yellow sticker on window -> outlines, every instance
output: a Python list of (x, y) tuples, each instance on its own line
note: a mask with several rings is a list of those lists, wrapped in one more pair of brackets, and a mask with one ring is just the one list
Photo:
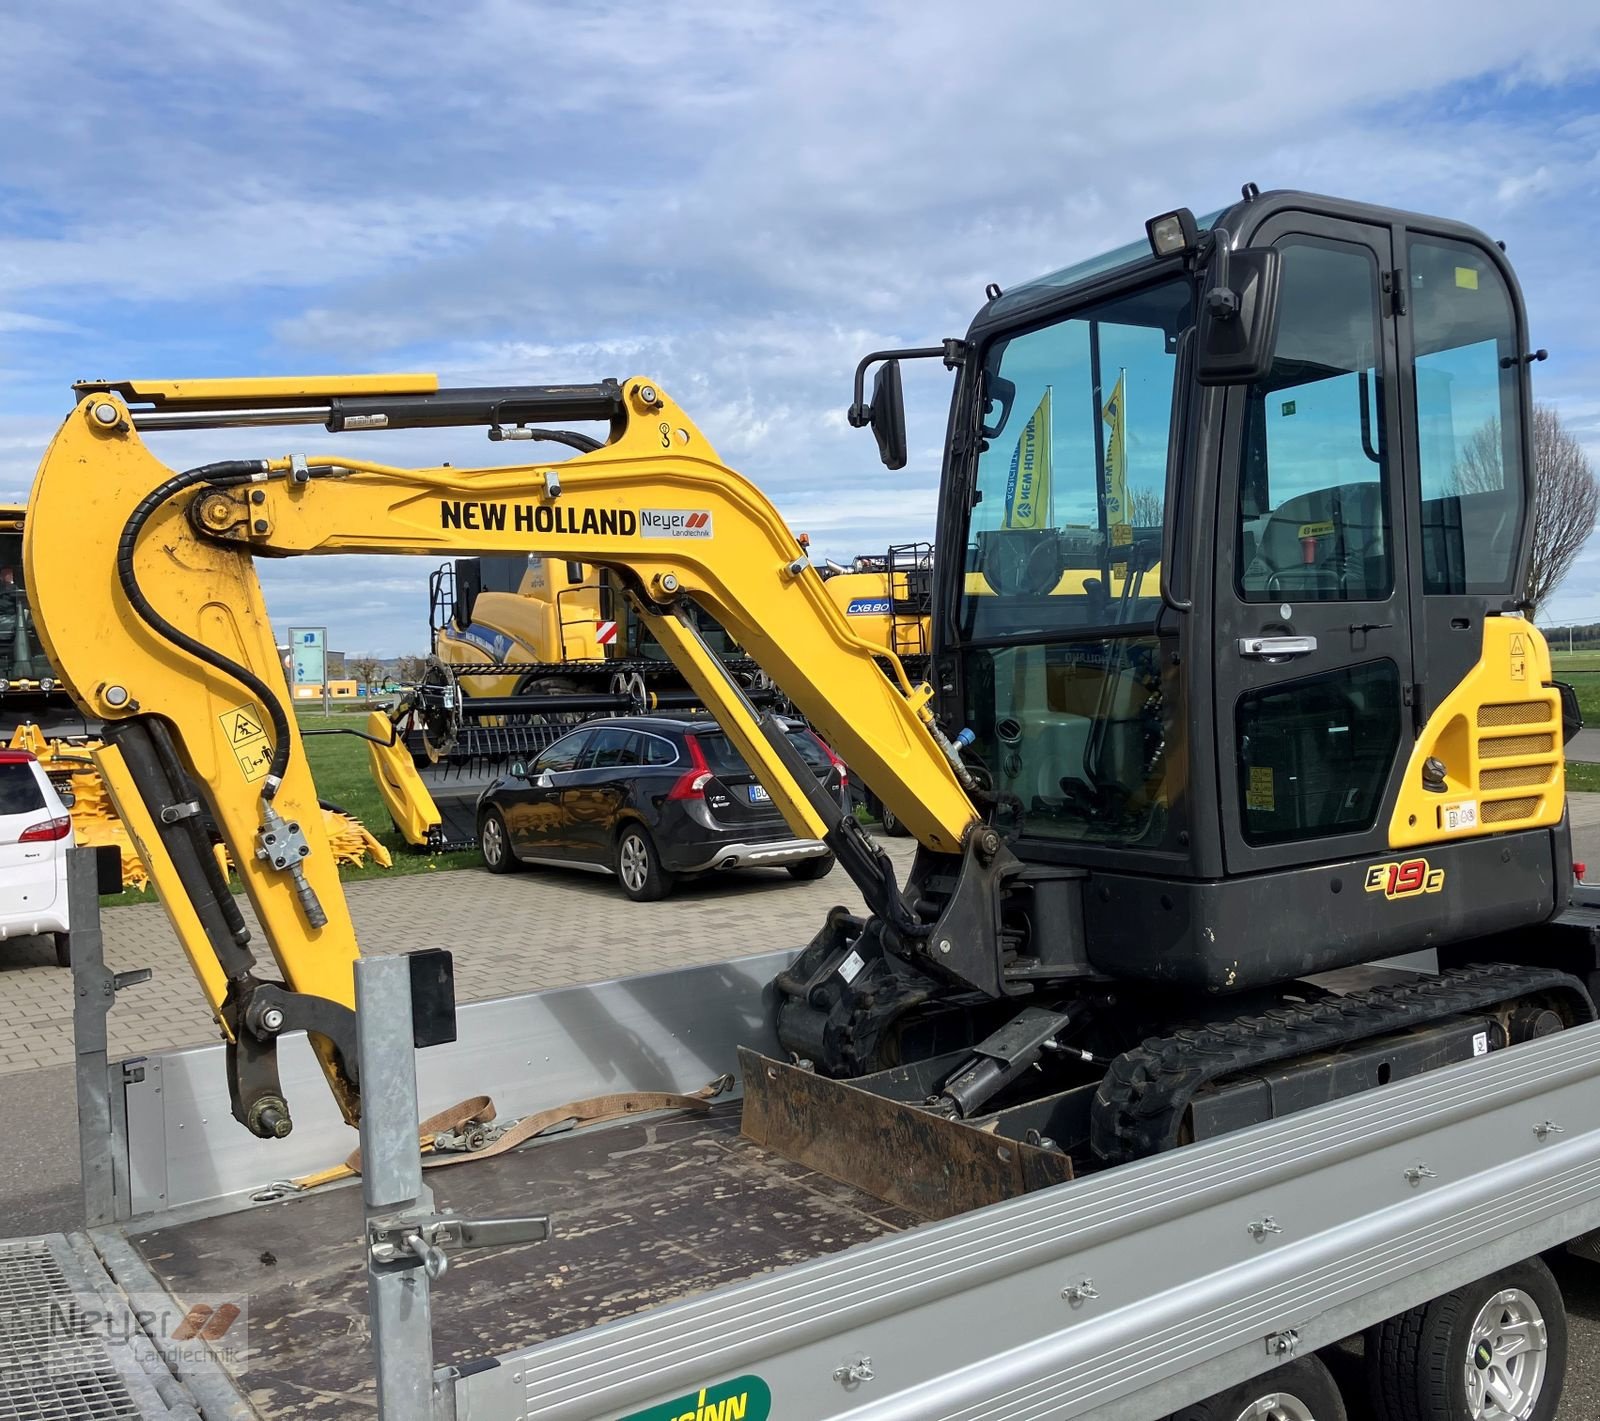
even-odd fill
[(1248, 810), (1271, 812), (1275, 810), (1275, 791), (1273, 769), (1269, 766), (1255, 766), (1250, 768), (1248, 786), (1246, 793), (1246, 806)]
[(1113, 546), (1123, 546), (1130, 545), (1132, 541), (1132, 525), (1124, 523), (1113, 523), (1110, 527), (1111, 542)]
[(263, 719), (254, 705), (248, 703), (223, 712), (218, 718), (228, 742), (247, 782), (252, 783), (264, 777), (268, 772), (272, 757), (272, 747), (263, 725)]
[(1309, 538), (1317, 538), (1331, 535), (1334, 531), (1334, 525), (1331, 520), (1300, 525), (1297, 537), (1302, 539)]
[(1457, 266), (1454, 271), (1455, 283), (1458, 288), (1477, 290), (1479, 286), (1479, 274), (1475, 268)]

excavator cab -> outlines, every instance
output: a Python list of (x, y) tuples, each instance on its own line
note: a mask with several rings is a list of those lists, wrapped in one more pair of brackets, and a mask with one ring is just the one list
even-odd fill
[[(1331, 199), (1249, 189), (1238, 204), (1201, 221), (1179, 212), (1151, 222), (1150, 240), (991, 296), (963, 339), (938, 350), (957, 371), (937, 530), (934, 672), (943, 724), (973, 733), (965, 755), (1004, 809), (1011, 849), (1024, 863), (1066, 865), (1084, 874), (1080, 946), (1088, 970), (1229, 992), (1437, 941), (1440, 913), (1480, 934), (1554, 914), (1567, 893), (1559, 705), (1547, 659), (1518, 602), (1530, 548), (1529, 345), (1521, 297), (1503, 251), (1464, 225)], [(1424, 847), (1443, 894), (1397, 899), (1364, 891), (1366, 866)]]

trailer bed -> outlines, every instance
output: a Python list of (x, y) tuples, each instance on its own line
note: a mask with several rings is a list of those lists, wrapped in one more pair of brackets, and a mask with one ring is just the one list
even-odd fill
[[(773, 1154), (739, 1135), (739, 1106), (733, 1103), (696, 1118), (659, 1118), (553, 1137), (501, 1156), (428, 1172), (440, 1208), (482, 1216), (550, 1213), (555, 1237), (546, 1242), (456, 1255), (433, 1300), (436, 1361), (459, 1366), (584, 1329), (913, 1226), (917, 1217)], [(318, 1421), (348, 1415), (352, 1402), (375, 1409), (364, 1261), (362, 1197), (358, 1188), (330, 1188), (250, 1210), (133, 1234), (132, 1241), (181, 1308), (245, 1296), (247, 1332), (242, 1364), (230, 1369), (239, 1388), (263, 1416)]]

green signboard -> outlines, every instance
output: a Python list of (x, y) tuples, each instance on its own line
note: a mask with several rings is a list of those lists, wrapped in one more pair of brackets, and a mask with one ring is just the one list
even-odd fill
[(746, 1375), (629, 1415), (621, 1421), (767, 1421), (771, 1408), (771, 1393), (765, 1382), (753, 1375)]

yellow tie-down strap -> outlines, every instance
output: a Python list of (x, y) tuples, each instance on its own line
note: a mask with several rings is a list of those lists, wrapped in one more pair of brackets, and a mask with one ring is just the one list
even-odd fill
[[(631, 1092), (606, 1094), (567, 1103), (521, 1118), (500, 1130), (494, 1124), (497, 1111), (490, 1096), (474, 1096), (419, 1122), (418, 1137), (424, 1168), (442, 1167), (503, 1154), (533, 1138), (560, 1127), (580, 1127), (665, 1111), (708, 1112), (712, 1101), (732, 1088), (733, 1076), (725, 1073), (693, 1092)], [(266, 1202), (359, 1175), (362, 1166), (359, 1148), (340, 1164), (290, 1180), (275, 1182), (252, 1194), (254, 1202)], [(435, 1143), (443, 1136), (454, 1136), (459, 1143), (445, 1149)]]

